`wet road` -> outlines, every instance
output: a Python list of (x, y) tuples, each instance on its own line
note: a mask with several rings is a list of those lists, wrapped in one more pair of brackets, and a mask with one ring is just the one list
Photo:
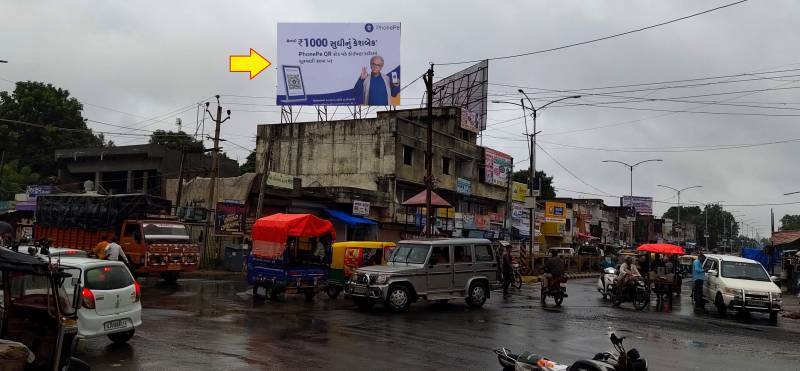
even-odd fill
[(593, 280), (574, 280), (569, 283), (569, 295), (562, 308), (542, 308), (539, 303), (538, 287), (527, 286), (507, 300), (496, 292), (482, 309), (471, 310), (462, 301), (443, 304), (416, 303), (408, 313), (392, 314), (378, 306), (370, 312), (360, 312), (346, 299), (329, 300), (324, 294), (311, 303), (305, 303), (302, 296), (287, 296), (286, 302), (254, 304), (244, 280), (214, 280), (187, 279), (170, 288), (152, 280), (143, 282), (143, 324), (127, 346), (114, 346), (105, 338), (88, 340), (81, 356), (97, 370), (235, 370), (268, 369), (285, 370), (323, 369), (361, 370), (450, 369), (500, 370), (492, 348), (503, 346), (515, 350), (534, 351), (564, 363), (612, 349), (607, 337), (611, 331), (628, 337), (625, 342), (628, 348), (636, 347), (649, 362), (651, 370), (689, 369), (702, 370), (800, 370), (800, 321), (781, 318), (777, 325), (769, 325), (766, 316), (755, 314), (749, 319), (719, 318), (712, 308), (704, 315), (693, 314), (688, 296), (670, 313), (655, 312), (652, 306), (641, 312), (634, 311), (628, 302), (619, 309), (602, 300), (595, 289)]

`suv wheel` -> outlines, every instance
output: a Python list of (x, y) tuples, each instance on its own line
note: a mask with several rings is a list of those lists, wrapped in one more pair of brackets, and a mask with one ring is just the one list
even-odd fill
[(478, 308), (482, 307), (486, 300), (487, 292), (485, 284), (481, 282), (471, 283), (468, 294), (468, 296), (466, 299), (468, 305), (473, 308)]
[(727, 312), (727, 308), (725, 304), (721, 294), (717, 293), (715, 300), (715, 305), (717, 309), (719, 317), (725, 317)]
[(114, 333), (107, 335), (110, 340), (117, 344), (120, 344), (125, 343), (132, 338), (135, 332), (135, 329), (131, 329), (130, 331)]
[(403, 312), (408, 310), (410, 306), (411, 302), (410, 294), (408, 288), (403, 285), (393, 285), (389, 290), (386, 301), (387, 307), (394, 312)]

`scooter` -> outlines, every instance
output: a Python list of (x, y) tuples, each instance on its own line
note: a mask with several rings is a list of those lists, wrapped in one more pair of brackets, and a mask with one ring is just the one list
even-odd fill
[(528, 352), (516, 354), (505, 348), (495, 349), (498, 360), (504, 371), (519, 370), (544, 371), (638, 371), (648, 371), (647, 361), (643, 359), (635, 348), (626, 351), (623, 345), (624, 337), (618, 337), (612, 332), (610, 339), (616, 352), (605, 352), (596, 354), (591, 360), (579, 360), (570, 365), (560, 364), (541, 356)]
[(609, 293), (614, 307), (619, 307), (624, 302), (631, 301), (635, 309), (641, 311), (650, 303), (650, 290), (642, 276), (636, 276), (631, 278), (627, 284), (619, 290), (615, 288)]
[(598, 278), (597, 289), (601, 294), (604, 300), (610, 298), (612, 293), (614, 289), (614, 283), (617, 277), (617, 270), (612, 267), (608, 267), (603, 270), (603, 274)]
[(546, 305), (546, 298), (549, 296), (553, 298), (556, 306), (561, 306), (564, 298), (568, 296), (566, 293), (566, 286), (567, 278), (563, 275), (559, 278), (550, 278), (548, 284), (549, 288), (544, 286), (544, 281), (541, 282), (541, 304), (542, 306)]

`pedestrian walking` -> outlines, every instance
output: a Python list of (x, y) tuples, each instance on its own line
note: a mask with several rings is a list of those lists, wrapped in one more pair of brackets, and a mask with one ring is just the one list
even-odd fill
[(699, 251), (696, 258), (693, 262), (692, 277), (693, 275), (693, 293), (694, 297), (695, 309), (704, 309), (702, 292), (705, 278), (705, 273), (702, 267), (705, 257), (702, 251)]
[(508, 289), (512, 282), (514, 277), (513, 268), (513, 261), (511, 253), (511, 246), (506, 244), (505, 250), (502, 256), (502, 266), (503, 288), (503, 292), (504, 296), (510, 295)]
[(130, 264), (122, 248), (118, 243), (118, 237), (114, 236), (108, 244), (104, 251), (106, 260), (119, 261), (123, 261), (126, 265)]

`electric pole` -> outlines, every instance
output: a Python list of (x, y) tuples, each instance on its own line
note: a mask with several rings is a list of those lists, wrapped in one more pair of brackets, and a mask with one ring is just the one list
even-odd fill
[(264, 166), (263, 171), (261, 175), (261, 181), (259, 187), (259, 192), (255, 218), (256, 220), (260, 218), (263, 209), (263, 205), (265, 189), (266, 185), (267, 185), (270, 171), (270, 166), (272, 155), (272, 150), (274, 138), (275, 135), (270, 126), (265, 127), (266, 131), (269, 135), (269, 138), (266, 145), (264, 156)]
[(433, 155), (432, 151), (433, 129), (433, 114), (432, 110), (433, 100), (433, 74), (434, 76), (433, 63), (423, 77), (426, 88), (427, 96), (427, 144), (425, 164), (426, 168), (425, 184), (426, 186), (426, 214), (425, 237), (431, 237), (433, 216), (431, 199), (432, 199), (433, 178), (432, 173), (432, 159)]
[[(219, 175), (219, 145), (220, 137), (219, 139), (221, 124), (230, 119), (230, 110), (226, 110), (227, 117), (222, 120), (222, 107), (219, 101), (220, 96), (216, 94), (217, 104), (217, 113), (215, 118), (208, 108), (210, 104), (206, 101), (206, 112), (215, 123), (215, 133), (213, 138), (212, 159), (211, 163), (210, 180), (208, 202), (208, 207), (209, 213), (207, 216), (207, 222), (209, 226), (214, 221), (214, 213), (216, 201), (215, 196), (215, 189), (217, 178)], [(208, 233), (206, 233), (206, 242), (208, 239)]]

